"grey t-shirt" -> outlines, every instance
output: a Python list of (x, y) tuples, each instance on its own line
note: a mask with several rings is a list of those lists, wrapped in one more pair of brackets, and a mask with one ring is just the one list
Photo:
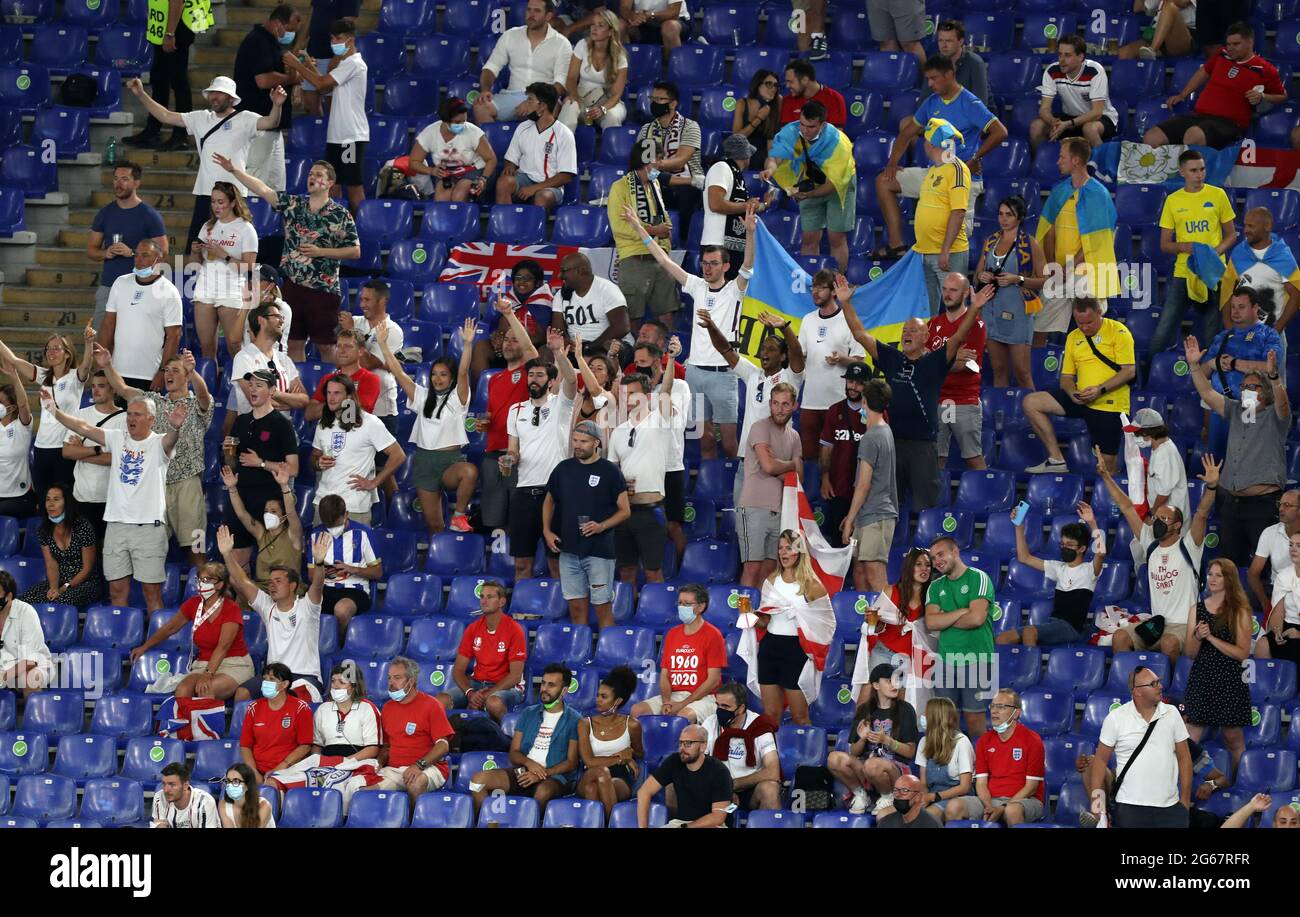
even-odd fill
[(898, 503), (896, 481), (896, 456), (893, 432), (887, 424), (881, 423), (866, 430), (859, 441), (858, 459), (871, 465), (872, 473), (869, 491), (855, 521), (855, 527), (861, 527), (873, 523), (898, 517)]
[(1278, 416), (1275, 407), (1258, 404), (1251, 424), (1244, 421), (1242, 404), (1239, 400), (1225, 397), (1225, 417), (1229, 426), (1226, 454), (1219, 485), (1227, 492), (1236, 492), (1259, 484), (1271, 484), (1283, 489), (1286, 484), (1286, 440), (1289, 423)]

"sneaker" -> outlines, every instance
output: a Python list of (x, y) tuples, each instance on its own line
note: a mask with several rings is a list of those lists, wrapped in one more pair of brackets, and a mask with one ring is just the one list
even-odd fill
[(869, 798), (865, 789), (861, 787), (853, 791), (852, 800), (849, 806), (849, 813), (855, 815), (861, 815), (866, 813), (869, 802)]
[(145, 130), (135, 134), (122, 138), (122, 143), (128, 146), (147, 148), (155, 148), (161, 144), (162, 139), (160, 132)]
[(1049, 459), (1037, 465), (1025, 468), (1025, 472), (1032, 474), (1058, 474), (1068, 472), (1068, 464), (1063, 460), (1053, 460)]
[(810, 48), (808, 55), (808, 60), (815, 62), (829, 59), (829, 53), (828, 42), (824, 34), (817, 33), (811, 36)]
[(453, 516), (449, 526), (451, 530), (458, 532), (467, 533), (474, 531), (468, 519), (465, 514), (458, 514)]
[(1152, 61), (1156, 60), (1158, 56), (1154, 49), (1148, 46), (1144, 45), (1138, 49), (1139, 59)]
[(1078, 818), (1078, 823), (1081, 828), (1096, 828), (1099, 821), (1096, 815), (1089, 811), (1080, 811)]
[(893, 794), (884, 794), (879, 798), (873, 810), (873, 815), (878, 816), (892, 808), (894, 803)]

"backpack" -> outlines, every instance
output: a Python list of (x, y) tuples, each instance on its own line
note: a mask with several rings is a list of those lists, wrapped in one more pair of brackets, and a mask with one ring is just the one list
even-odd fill
[(74, 73), (66, 78), (61, 88), (60, 101), (62, 105), (72, 107), (90, 107), (95, 101), (98, 94), (97, 86), (94, 80), (87, 75)]

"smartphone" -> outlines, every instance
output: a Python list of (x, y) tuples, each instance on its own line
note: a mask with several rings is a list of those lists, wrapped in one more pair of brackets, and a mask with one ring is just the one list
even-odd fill
[(1026, 501), (1020, 501), (1014, 509), (1012, 517), (1013, 524), (1017, 525), (1021, 525), (1027, 516), (1030, 506)]

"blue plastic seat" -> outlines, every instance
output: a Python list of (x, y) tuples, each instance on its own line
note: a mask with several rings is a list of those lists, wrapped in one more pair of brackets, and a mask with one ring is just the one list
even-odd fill
[(28, 699), (23, 719), (23, 728), (55, 737), (73, 735), (81, 732), (85, 721), (85, 694), (80, 691), (58, 690), (46, 690), (33, 693)]
[(863, 133), (854, 140), (853, 147), (855, 164), (860, 174), (871, 174), (884, 168), (888, 161), (894, 137), (887, 131), (875, 130)]
[[(3, 163), (0, 167), (0, 183), (22, 189), (27, 198), (39, 198), (58, 190), (57, 160), (47, 160), (39, 148), (27, 145), (20, 145), (11, 148), (5, 152)], [(0, 88), (0, 104), (5, 104), (4, 90)], [(0, 80), (6, 76), (0, 67)]]
[(668, 79), (683, 87), (704, 87), (720, 85), (724, 79), (725, 48), (691, 44), (681, 46), (668, 59)]
[(690, 723), (682, 716), (643, 716), (638, 718), (641, 723), (646, 767), (650, 769), (656, 768), (666, 757), (678, 751), (678, 742), (681, 732)]
[(150, 69), (153, 61), (153, 49), (147, 38), (144, 26), (112, 26), (102, 29), (99, 34), (94, 61), (97, 65), (116, 69), (124, 77), (135, 77)]
[(1163, 96), (1164, 68), (1162, 62), (1142, 60), (1116, 60), (1111, 63), (1110, 82), (1112, 100), (1117, 100), (1123, 103), (1133, 103), (1148, 98)]
[(1134, 651), (1132, 652), (1118, 652), (1113, 655), (1105, 690), (1123, 694), (1129, 691), (1128, 680), (1130, 673), (1139, 666), (1149, 669), (1159, 677), (1161, 681), (1167, 683), (1170, 675), (1170, 661), (1163, 653), (1152, 651)]
[(372, 199), (362, 201), (355, 216), (358, 234), (383, 247), (412, 235), (414, 223), (413, 218), (413, 202), (401, 200)]
[(542, 823), (542, 828), (585, 828), (590, 829), (603, 828), (605, 824), (605, 815), (603, 806), (599, 801), (578, 799), (557, 799), (548, 804)]
[(483, 828), (491, 827), (523, 829), (538, 828), (540, 820), (540, 811), (537, 801), (529, 797), (509, 796), (490, 796), (484, 802), (480, 810), (476, 827)]
[(1161, 185), (1120, 184), (1115, 193), (1115, 203), (1118, 221), (1134, 224), (1148, 224), (1156, 221), (1168, 192)]
[[(26, 230), (26, 212), (25, 197), (21, 189), (0, 187), (0, 238), (12, 238), (15, 233)], [(4, 123), (0, 119), (0, 126)]]
[(1263, 702), (1284, 703), (1295, 697), (1297, 690), (1297, 669), (1295, 663), (1284, 659), (1254, 659), (1254, 679), (1250, 684), (1252, 699), (1257, 703)]
[(1255, 188), (1246, 193), (1245, 210), (1262, 207), (1268, 210), (1273, 218), (1274, 232), (1282, 232), (1290, 230), (1300, 224), (1300, 192), (1291, 189)]
[(503, 160), (511, 142), (514, 131), (518, 125), (513, 122), (496, 121), (483, 126), (483, 130), (490, 145), (499, 159)]
[(58, 744), (52, 773), (78, 781), (113, 776), (117, 768), (117, 744), (114, 737), (94, 734), (65, 736)]
[(408, 796), (406, 792), (399, 792), (369, 789), (356, 792), (351, 798), (346, 827), (351, 828), (406, 828), (408, 821)]
[(1028, 488), (1025, 499), (1031, 506), (1041, 510), (1043, 516), (1050, 517), (1063, 513), (1072, 517), (1075, 515), (1075, 505), (1083, 500), (1083, 481), (1081, 476), (1072, 474), (1039, 474), (1030, 477)]
[(85, 785), (80, 812), (81, 817), (91, 819), (109, 827), (134, 825), (145, 819), (143, 786), (137, 781), (118, 778), (89, 779)]
[(1072, 827), (1077, 827), (1080, 813), (1090, 810), (1090, 798), (1081, 778), (1075, 777), (1066, 781), (1062, 786), (1058, 800), (1054, 819), (1057, 824)]
[(636, 623), (645, 627), (662, 629), (677, 623), (677, 585), (669, 583), (647, 583), (642, 589), (638, 599), (635, 617)]
[(427, 78), (410, 76), (399, 74), (385, 81), (383, 97), (383, 113), (395, 117), (404, 118), (415, 123), (426, 123), (436, 117), (438, 94), (430, 92)]
[(713, 538), (717, 536), (717, 511), (713, 501), (703, 498), (692, 498), (686, 500), (684, 506), (684, 518), (683, 529), (688, 540), (697, 540), (707, 538)]
[(470, 533), (460, 533), (445, 531), (430, 537), (428, 555), (425, 572), (446, 576), (481, 573), (484, 568), (484, 554), (485, 542), (483, 536)]
[(562, 596), (560, 580), (548, 578), (517, 580), (512, 593), (509, 607), (511, 614), (539, 615), (551, 619), (558, 618), (566, 613), (567, 607)]
[(432, 31), (435, 24), (435, 3), (431, 0), (384, 0), (380, 9), (378, 30), (386, 34), (402, 37), (410, 37)]
[(277, 824), (283, 827), (294, 828), (337, 828), (343, 824), (342, 795), (338, 790), (326, 788), (294, 788), (284, 793), (282, 814)]
[(223, 739), (199, 742), (195, 746), (195, 757), (192, 777), (193, 781), (212, 781), (222, 779), (229, 767), (240, 761), (239, 742), (232, 739)]
[(603, 669), (621, 665), (629, 665), (634, 671), (643, 668), (646, 660), (654, 661), (657, 657), (655, 653), (655, 633), (650, 627), (622, 626), (603, 629), (598, 636), (593, 664)]
[(1041, 651), (1037, 646), (1009, 645), (996, 646), (999, 667), (998, 676), (1001, 681), (1001, 686), (1009, 686), (1022, 693), (1028, 688), (1038, 683), (1041, 670)]
[(470, 62), (470, 39), (466, 37), (436, 34), (429, 34), (419, 37), (416, 41), (410, 69), (413, 74), (440, 79), (444, 81), (469, 74)]
[(286, 153), (313, 156), (321, 155), (326, 143), (327, 125), (326, 119), (322, 117), (301, 117), (294, 119), (285, 142)]
[(612, 233), (605, 208), (573, 205), (558, 209), (551, 237), (552, 245), (570, 245), (589, 248), (608, 246), (612, 239)]
[(1069, 690), (1056, 690), (1041, 688), (1030, 688), (1022, 693), (1022, 722), (1041, 736), (1053, 736), (1068, 732), (1073, 725), (1074, 707), (1073, 693)]
[[(638, 827), (637, 816), (637, 802), (633, 798), (616, 804), (610, 815), (608, 827), (620, 829), (634, 829)], [(652, 802), (648, 819), (648, 825), (653, 828), (660, 827), (667, 823), (668, 818), (666, 806), (658, 802)]]
[(480, 313), (479, 290), (476, 285), (463, 283), (431, 283), (424, 288), (423, 295), (416, 310), (416, 317), (421, 320), (458, 327), (466, 318), (473, 317), (478, 318)]
[(837, 731), (850, 725), (855, 707), (855, 697), (851, 685), (845, 681), (823, 677), (818, 697), (810, 709), (810, 717), (814, 725), (829, 730)]
[(357, 655), (375, 658), (395, 656), (402, 647), (404, 632), (404, 623), (403, 618), (360, 615), (353, 618), (348, 624), (344, 648), (349, 655)]
[(135, 692), (122, 692), (102, 697), (95, 701), (91, 720), (90, 731), (97, 734), (111, 736), (120, 741), (139, 736), (145, 736), (153, 733), (153, 708), (149, 697)]
[(36, 114), (33, 130), (33, 136), (53, 143), (56, 155), (59, 160), (74, 160), (79, 154), (90, 152), (89, 111), (86, 109), (58, 106), (39, 110)]
[(446, 247), (442, 243), (423, 239), (403, 239), (392, 244), (388, 257), (386, 272), (388, 276), (422, 285), (436, 280), (446, 259)]
[(799, 766), (824, 766), (828, 752), (827, 733), (824, 728), (787, 724), (780, 727), (776, 739), (783, 775), (792, 780)]
[(99, 646), (114, 649), (127, 649), (140, 645), (144, 640), (144, 612), (138, 608), (98, 605), (87, 608), (81, 643), (91, 646)]
[(76, 812), (77, 790), (76, 781), (70, 778), (52, 774), (36, 776), (25, 776), (18, 781), (11, 814), (16, 817), (33, 819), (41, 822), (70, 817)]
[(1238, 766), (1237, 777), (1234, 789), (1253, 792), (1279, 793), (1291, 790), (1296, 786), (1297, 772), (1297, 756), (1294, 750), (1277, 748), (1249, 748), (1243, 753)]
[[(581, 712), (590, 712), (595, 704), (602, 672), (594, 664), (575, 667), (572, 671), (570, 682), (566, 692), (565, 700), (566, 704)], [(539, 700), (536, 691), (536, 686), (531, 684), (534, 677), (540, 681), (541, 671), (546, 663), (541, 660), (537, 660), (532, 670), (529, 680), (534, 702)]]
[(40, 827), (37, 821), (31, 818), (16, 816), (5, 816), (0, 819), (0, 829), (36, 829)]
[(422, 795), (416, 803), (410, 824), (411, 828), (472, 828), (474, 818), (472, 797), (462, 793), (436, 792)]
[(442, 578), (426, 573), (402, 573), (393, 575), (388, 578), (384, 604), (384, 612), (391, 615), (420, 616), (436, 613), (442, 609)]
[(480, 614), (479, 597), (479, 592), (483, 584), (488, 581), (488, 577), (481, 575), (476, 576), (456, 576), (451, 579), (445, 612), (449, 616), (470, 617)]
[(974, 519), (973, 514), (937, 507), (922, 511), (918, 516), (917, 528), (913, 541), (917, 546), (927, 547), (938, 537), (945, 536), (954, 538), (963, 550), (973, 545)]
[(437, 617), (412, 620), (410, 634), (407, 640), (406, 649), (407, 654), (420, 658), (427, 658), (442, 661), (453, 661), (465, 629), (465, 622), (453, 619)]
[[(1015, 527), (1012, 523), (1009, 514), (999, 513), (988, 516), (981, 551), (990, 555), (1013, 556), (1016, 550)], [(1031, 552), (1037, 551), (1042, 542), (1042, 515), (1037, 509), (1031, 509), (1027, 515), (1023, 524), (1027, 546)]]
[(956, 510), (970, 513), (978, 520), (995, 513), (1009, 512), (1014, 504), (1016, 479), (1014, 473), (994, 470), (968, 470), (962, 473), (954, 506)]
[(1281, 705), (1273, 703), (1260, 703), (1252, 706), (1252, 724), (1244, 728), (1243, 732), (1247, 748), (1257, 748), (1277, 746), (1281, 744), (1282, 718)]
[(679, 566), (677, 580), (681, 582), (726, 583), (734, 581), (738, 573), (739, 565), (739, 553), (735, 542), (710, 539), (688, 543)]
[(476, 203), (462, 202), (425, 202), (424, 207), (424, 216), (420, 229), (420, 236), (442, 241), (449, 246), (477, 240), (480, 234), (479, 221), (479, 207)]
[(1009, 561), (1006, 579), (999, 594), (1018, 598), (1025, 601), (1053, 597), (1055, 586), (1047, 580), (1043, 572), (1021, 563), (1018, 559), (1013, 558)]
[(609, 165), (595, 165), (590, 168), (591, 176), (587, 198), (594, 200), (603, 198), (607, 196), (614, 183), (626, 175), (626, 168)]
[(390, 77), (400, 73), (405, 69), (405, 43), (394, 36), (375, 31), (357, 38), (357, 49), (367, 66), (369, 80), (381, 83), (385, 82)]
[(454, 787), (457, 792), (468, 793), (470, 783), (474, 775), (480, 772), (494, 769), (511, 767), (507, 753), (503, 752), (467, 752), (462, 754), (456, 773)]
[(859, 84), (864, 88), (890, 92), (910, 90), (917, 85), (919, 67), (915, 56), (905, 52), (868, 51), (864, 55), (865, 64)]
[(35, 28), (29, 58), (32, 62), (46, 66), (52, 74), (61, 75), (66, 74), (70, 69), (86, 62), (88, 55), (88, 34), (85, 28), (63, 24), (52, 24), (47, 26)]
[(262, 198), (253, 195), (249, 195), (244, 198), (248, 206), (253, 225), (260, 238), (266, 236), (283, 235), (283, 222), (281, 216)]
[(128, 740), (120, 774), (123, 778), (151, 785), (161, 780), (161, 770), (169, 764), (178, 762), (184, 763), (186, 756), (184, 743), (178, 739), (154, 737), (138, 737)]
[(756, 810), (748, 813), (745, 827), (750, 828), (784, 828), (801, 829), (807, 826), (807, 814), (785, 810)]
[(0, 690), (0, 730), (12, 730), (16, 724), (16, 698), (14, 692), (10, 690)]
[(516, 245), (540, 244), (546, 242), (546, 210), (540, 206), (517, 204), (495, 205), (490, 212), (486, 235), (488, 241), (503, 242)]
[(606, 129), (602, 135), (599, 162), (617, 166), (624, 166), (628, 163), (631, 152), (636, 141), (639, 130), (636, 126), (628, 125)]
[(376, 529), (371, 531), (370, 537), (375, 554), (382, 564), (384, 572), (389, 574), (414, 571), (417, 561), (416, 552), (417, 546), (416, 535), (410, 532)]
[(711, 45), (731, 47), (753, 46), (757, 41), (759, 20), (759, 5), (751, 3), (716, 3), (705, 6), (700, 24), (701, 32)]
[(47, 770), (49, 762), (48, 741), (45, 733), (25, 730), (0, 733), (0, 773), (15, 777), (43, 773)]
[(693, 493), (693, 497), (711, 499), (719, 509), (732, 507), (734, 481), (739, 463), (733, 459), (706, 459), (701, 461)]
[(1043, 736), (1045, 772), (1048, 794), (1053, 793), (1063, 784), (1077, 774), (1077, 759), (1080, 754), (1094, 754), (1096, 742), (1076, 734)]
[(1054, 647), (1048, 654), (1047, 667), (1041, 682), (1042, 688), (1064, 691), (1074, 691), (1080, 700), (1102, 686), (1105, 676), (1106, 652), (1098, 647), (1084, 646)]
[(591, 628), (586, 625), (577, 625), (565, 622), (544, 623), (537, 629), (535, 642), (531, 654), (536, 659), (549, 661), (562, 661), (574, 667), (586, 664), (591, 653)]
[(1061, 4), (1052, 3), (1050, 9), (1040, 12), (1027, 12), (1024, 18), (1024, 27), (1020, 43), (1022, 48), (1042, 54), (1047, 53), (1049, 40), (1056, 40), (1063, 36), (1073, 34), (1076, 30), (1076, 18), (1074, 13), (1061, 10)]
[(444, 27), (450, 34), (465, 35), (481, 35), (490, 29), (492, 13), (500, 5), (492, 0), (458, 0), (457, 3), (446, 5)]

